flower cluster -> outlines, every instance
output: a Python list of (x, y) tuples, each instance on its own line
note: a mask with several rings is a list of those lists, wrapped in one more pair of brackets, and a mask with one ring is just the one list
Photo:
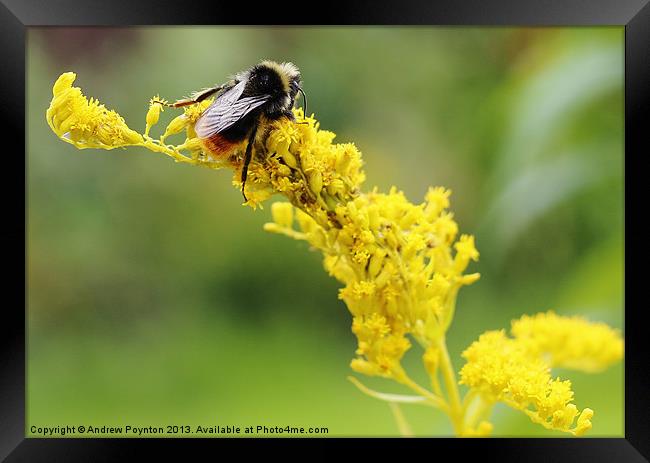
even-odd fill
[[(462, 400), (445, 339), (454, 315), (458, 290), (478, 280), (479, 273), (465, 273), (471, 261), (479, 260), (473, 236), (461, 234), (450, 210), (450, 190), (440, 187), (429, 189), (421, 203), (412, 203), (394, 186), (386, 194), (374, 189), (363, 193), (361, 186), (365, 179), (361, 154), (353, 143), (334, 143), (335, 133), (320, 129), (318, 121), (294, 109), (296, 121), (282, 119), (268, 124), (254, 143), (252, 160), (248, 169), (247, 205), (255, 208), (276, 193), (288, 200), (271, 205), (273, 222), (265, 224), (265, 230), (307, 242), (322, 254), (325, 270), (343, 284), (338, 294), (352, 314), (352, 330), (359, 344), (350, 368), (361, 374), (389, 378), (406, 386), (417, 395), (387, 394), (371, 390), (354, 378), (350, 379), (363, 393), (388, 402), (403, 430), (404, 420), (397, 408), (397, 403), (418, 403), (439, 409), (449, 416), (456, 435), (485, 436), (493, 430), (488, 418), (492, 405), (498, 400), (526, 413), (535, 422), (547, 428), (580, 435), (591, 428), (592, 411), (586, 407), (580, 413), (574, 404), (570, 382), (551, 378), (551, 367), (573, 368), (589, 372), (602, 370), (623, 357), (623, 342), (619, 333), (601, 323), (591, 323), (580, 317), (560, 317), (551, 312), (513, 321), (511, 338), (502, 331), (487, 331), (462, 354), (467, 362), (460, 372), (460, 383), (470, 388)], [(170, 156), (176, 161), (215, 169), (227, 167), (233, 170), (233, 185), (239, 188), (246, 141), (225, 158), (215, 159), (194, 130), (194, 124), (213, 99), (189, 106), (169, 123), (158, 140), (150, 136), (151, 129), (158, 123), (166, 102), (158, 96), (151, 98), (143, 135), (129, 128), (122, 117), (92, 99), (88, 101), (79, 88), (73, 87), (75, 73), (65, 73), (55, 82), (52, 101), (45, 117), (57, 136), (79, 148), (110, 149), (135, 145)], [(422, 362), (431, 380), (430, 390), (413, 381), (402, 366), (402, 359), (414, 341), (423, 348)], [(184, 132), (184, 143), (167, 145), (167, 138)]]
[(462, 353), (467, 362), (460, 371), (461, 382), (480, 394), (482, 399), (490, 403), (501, 401), (516, 409), (522, 410), (535, 422), (549, 428), (580, 435), (590, 429), (593, 411), (587, 407), (580, 413), (574, 404), (570, 381), (551, 378), (551, 366), (559, 366), (591, 372), (601, 370), (622, 358), (623, 342), (618, 332), (601, 323), (589, 322), (581, 317), (563, 317), (550, 312), (538, 314), (532, 317), (526, 316), (512, 322), (512, 338), (507, 337), (504, 331), (488, 331)]
[(51, 104), (46, 113), (46, 118), (50, 127), (59, 137), (81, 149), (86, 148), (92, 148), (111, 149), (131, 145), (136, 145), (143, 142), (143, 137), (127, 126), (123, 118), (115, 111), (107, 109), (95, 99), (87, 99), (78, 87), (71, 87), (76, 77), (75, 73), (69, 72), (60, 76), (53, 88), (53, 98)]
[[(284, 120), (276, 133), (282, 142), (282, 152), (272, 143), (269, 147), (271, 153), (281, 153), (282, 159), (295, 159), (295, 165), (318, 166), (318, 178), (316, 188), (309, 180), (310, 191), (318, 196), (315, 201), (292, 193), (303, 190), (300, 177), (294, 182), (281, 183), (277, 190), (289, 197), (292, 203), (274, 203), (272, 207), (274, 222), (266, 225), (266, 230), (287, 235), (308, 242), (323, 253), (325, 270), (345, 285), (338, 295), (347, 305), (353, 317), (352, 329), (358, 339), (358, 357), (352, 361), (352, 368), (361, 373), (391, 377), (402, 376), (400, 360), (411, 344), (405, 336), (410, 335), (428, 346), (441, 338), (451, 322), (458, 288), (478, 280), (478, 274), (462, 275), (471, 260), (478, 260), (473, 237), (464, 234), (457, 239), (458, 227), (448, 209), (450, 191), (443, 188), (430, 188), (423, 203), (417, 205), (408, 201), (403, 193), (393, 188), (386, 194), (373, 190), (367, 193), (358, 193), (358, 186), (365, 176), (361, 170), (360, 154), (352, 144), (333, 144), (334, 133), (318, 130), (315, 125), (296, 125)], [(313, 178), (312, 170), (306, 170), (305, 177)]]
[[(202, 146), (193, 129), (194, 123), (212, 100), (207, 100), (199, 104), (185, 108), (184, 113), (172, 120), (159, 140), (155, 140), (149, 136), (150, 129), (158, 122), (165, 101), (155, 96), (150, 102), (149, 110), (145, 118), (146, 122), (145, 133), (140, 134), (128, 126), (123, 117), (113, 110), (109, 110), (97, 100), (92, 98), (88, 100), (83, 94), (80, 88), (71, 86), (76, 79), (76, 74), (68, 71), (59, 77), (53, 87), (53, 97), (46, 113), (46, 119), (53, 132), (61, 139), (80, 149), (90, 148), (109, 149), (138, 146), (144, 147), (152, 151), (162, 153), (172, 157), (175, 161), (217, 169), (228, 165), (222, 160), (208, 160), (202, 153)], [(186, 141), (179, 145), (165, 145), (165, 137), (186, 131)]]
[(577, 316), (569, 317), (561, 317), (550, 311), (532, 316), (525, 315), (520, 319), (512, 322), (512, 334), (519, 341), (526, 344), (527, 349), (543, 357), (551, 367), (558, 367), (577, 370), (591, 373), (602, 371), (620, 360), (623, 355), (623, 341), (618, 333), (602, 322), (596, 323), (587, 321), (584, 317)]
[[(359, 194), (359, 186), (365, 179), (360, 154), (353, 143), (333, 144), (334, 133), (319, 129), (319, 123), (313, 118), (304, 116), (302, 109), (298, 109), (293, 112), (300, 123), (295, 123), (287, 119), (282, 119), (273, 123), (264, 142), (255, 152), (264, 154), (256, 156), (249, 169), (249, 183), (247, 194), (252, 205), (256, 205), (267, 199), (272, 195), (278, 193), (286, 197), (289, 202), (325, 229), (340, 226), (333, 214), (340, 204), (345, 204)], [(235, 166), (234, 186), (240, 187), (239, 179), (241, 166)]]
[(569, 428), (578, 412), (576, 406), (569, 403), (573, 397), (570, 382), (551, 379), (550, 369), (544, 361), (527, 350), (523, 344), (506, 337), (504, 331), (490, 331), (481, 335), (462, 355), (468, 362), (460, 371), (461, 382), (476, 390), (489, 402), (502, 401), (517, 409), (526, 411), (532, 419), (552, 427), (580, 434), (591, 426), (590, 420), (591, 410), (587, 409), (582, 413), (578, 428), (574, 429)]

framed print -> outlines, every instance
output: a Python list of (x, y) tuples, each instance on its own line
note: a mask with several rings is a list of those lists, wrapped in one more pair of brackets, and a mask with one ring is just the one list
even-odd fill
[[(305, 25), (270, 8), (243, 19), (240, 5), (203, 5), (195, 9), (141, 2), (129, 8), (62, 1), (56, 8), (36, 2), (2, 4), (5, 137), (24, 142), (24, 148), (6, 149), (6, 159), (25, 168), (6, 168), (8, 239), (24, 239), (24, 293), (7, 284), (7, 333), (3, 349), (2, 454), (9, 461), (86, 460), (99, 454), (107, 460), (178, 441), (183, 453), (195, 446), (238, 445), (252, 437), (261, 446), (326, 445), (373, 437), (373, 447), (400, 445), (488, 451), (508, 459), (575, 461), (578, 455), (598, 461), (643, 461), (648, 456), (647, 379), (639, 304), (628, 304), (640, 274), (630, 269), (639, 259), (632, 205), (642, 200), (636, 179), (647, 97), (650, 6), (632, 0), (618, 4), (474, 4), (424, 5), (407, 1), (396, 14), (387, 4), (367, 11), (341, 7), (342, 19), (323, 17), (320, 25)], [(16, 191), (25, 191), (25, 202), (16, 201)]]

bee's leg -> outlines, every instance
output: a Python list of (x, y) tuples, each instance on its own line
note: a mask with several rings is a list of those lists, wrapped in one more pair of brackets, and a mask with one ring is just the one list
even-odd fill
[(171, 104), (159, 102), (160, 103), (165, 105), (165, 106), (177, 108), (187, 106), (198, 103), (204, 100), (214, 94), (232, 85), (232, 83), (229, 83), (218, 86), (209, 88), (193, 93), (191, 97), (179, 100)]
[(242, 194), (245, 201), (249, 201), (248, 200), (245, 193), (245, 186), (248, 172), (248, 168), (252, 157), (252, 150), (255, 139), (258, 126), (258, 123), (255, 123), (253, 127), (249, 136), (244, 158), (244, 164), (242, 170), (241, 176), (242, 188)]
[(227, 85), (220, 85), (220, 86), (209, 88), (195, 93), (189, 98), (178, 100), (170, 105), (171, 106), (177, 108), (187, 106), (198, 103), (204, 100), (214, 94), (224, 89)]

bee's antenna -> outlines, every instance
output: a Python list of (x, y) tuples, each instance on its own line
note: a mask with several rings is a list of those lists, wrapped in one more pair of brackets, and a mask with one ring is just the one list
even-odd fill
[(304, 109), (303, 107), (304, 112), (304, 116), (305, 118), (308, 117), (307, 112), (307, 98), (305, 93), (302, 88), (298, 86), (297, 88), (300, 93), (302, 94), (304, 101)]

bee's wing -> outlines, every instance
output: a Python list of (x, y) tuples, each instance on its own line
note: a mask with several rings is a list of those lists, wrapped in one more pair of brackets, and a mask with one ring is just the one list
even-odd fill
[(266, 102), (271, 97), (268, 95), (257, 95), (241, 98), (246, 82), (242, 81), (230, 89), (219, 95), (213, 104), (207, 108), (197, 121), (194, 128), (197, 134), (201, 138), (208, 138), (227, 129), (248, 114), (254, 109)]

